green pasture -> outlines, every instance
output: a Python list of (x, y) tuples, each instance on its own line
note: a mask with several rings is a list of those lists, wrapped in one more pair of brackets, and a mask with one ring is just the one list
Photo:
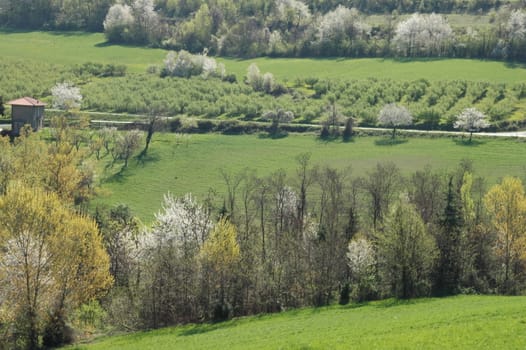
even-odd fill
[(478, 296), (460, 296), (440, 299), (422, 299), (403, 301), (389, 300), (360, 305), (336, 306), (295, 310), (278, 314), (243, 318), (223, 323), (185, 326), (131, 334), (103, 339), (90, 345), (78, 346), (79, 349), (120, 349), (127, 350), (142, 349), (276, 349), (523, 349), (526, 345), (526, 297)]
[(22, 32), (0, 31), (0, 50), (2, 57), (50, 63), (68, 66), (90, 62), (94, 62), (106, 64), (125, 64), (130, 72), (145, 72), (147, 67), (152, 64), (161, 64), (166, 54), (165, 50), (139, 47), (112, 45), (107, 45), (105, 37), (102, 33), (68, 32)]
[(240, 76), (245, 75), (247, 67), (252, 63), (256, 63), (262, 72), (270, 72), (280, 79), (291, 81), (298, 78), (315, 77), (333, 79), (363, 79), (370, 78), (400, 80), (409, 81), (423, 78), (431, 81), (444, 80), (455, 80), (486, 81), (508, 83), (523, 82), (526, 77), (526, 69), (521, 65), (515, 66), (503, 62), (459, 59), (401, 59), (365, 58), (355, 59), (337, 58), (317, 59), (295, 58), (279, 59), (266, 57), (247, 60), (235, 59), (221, 60), (225, 65), (228, 71)]
[(101, 195), (94, 204), (115, 205), (121, 203), (128, 204), (136, 215), (147, 223), (160, 208), (163, 194), (170, 192), (176, 195), (192, 193), (202, 200), (206, 197), (211, 189), (215, 191), (217, 204), (221, 204), (225, 186), (220, 170), (233, 174), (240, 172), (245, 168), (254, 169), (258, 176), (265, 176), (283, 168), (292, 179), (297, 166), (296, 158), (300, 153), (311, 152), (311, 164), (326, 165), (344, 170), (350, 167), (349, 176), (363, 176), (379, 162), (393, 161), (406, 176), (429, 165), (436, 171), (452, 171), (464, 157), (473, 160), (476, 175), (485, 177), (489, 183), (495, 183), (504, 175), (523, 176), (526, 163), (526, 144), (516, 139), (498, 139), (486, 138), (474, 139), (473, 144), (467, 145), (458, 138), (409, 137), (396, 144), (390, 144), (387, 137), (357, 137), (352, 142), (344, 143), (339, 140), (325, 143), (311, 134), (292, 134), (282, 139), (270, 139), (256, 135), (228, 136), (216, 134), (191, 135), (188, 141), (176, 146), (175, 135), (156, 133), (153, 139), (147, 159), (143, 161), (131, 160), (128, 168), (120, 173), (121, 163), (105, 170), (103, 164), (111, 158), (107, 156), (101, 161)]
[[(350, 59), (342, 58), (326, 59), (272, 58), (238, 59), (221, 58), (228, 71), (242, 78), (246, 73), (248, 66), (252, 63), (256, 63), (262, 72), (272, 72), (278, 79), (292, 81), (298, 78), (314, 77), (335, 79), (339, 78), (352, 79), (362, 79), (372, 77), (380, 79), (387, 78), (397, 80), (413, 80), (423, 78), (430, 80), (466, 80), (511, 83), (526, 81), (526, 69), (521, 65), (517, 66), (502, 62), (458, 59), (424, 59), (420, 60), (372, 59)], [(149, 65), (161, 65), (166, 54), (166, 50), (106, 44), (104, 35), (100, 33), (64, 32), (18, 32), (0, 31), (0, 51), (3, 57), (21, 60), (32, 60), (62, 65), (71, 65), (92, 62), (107, 64), (125, 64), (131, 72), (145, 72)]]

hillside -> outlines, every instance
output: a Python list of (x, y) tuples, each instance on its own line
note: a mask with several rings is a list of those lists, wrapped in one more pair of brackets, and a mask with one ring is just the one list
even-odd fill
[(89, 345), (75, 347), (79, 349), (120, 349), (124, 350), (143, 349), (161, 350), (166, 349), (315, 349), (501, 349), (517, 349), (526, 347), (526, 297), (467, 296), (439, 299), (420, 299), (408, 301), (388, 300), (361, 305), (335, 306), (324, 308), (295, 310), (279, 314), (242, 318), (223, 323), (183, 326), (102, 339)]
[[(131, 161), (129, 167), (121, 172), (119, 164), (102, 172), (102, 195), (96, 200), (97, 204), (115, 205), (121, 203), (127, 203), (136, 215), (148, 223), (160, 207), (163, 195), (169, 191), (179, 196), (190, 193), (204, 199), (212, 188), (220, 200), (225, 193), (225, 184), (220, 169), (232, 174), (242, 172), (244, 168), (254, 169), (258, 176), (267, 176), (281, 169), (290, 175), (294, 174), (297, 165), (295, 158), (303, 152), (311, 152), (313, 164), (330, 166), (342, 170), (346, 169), (349, 177), (365, 176), (379, 162), (391, 161), (398, 165), (406, 177), (428, 165), (432, 165), (435, 171), (452, 172), (464, 158), (473, 160), (476, 174), (485, 178), (490, 185), (507, 175), (521, 176), (526, 160), (522, 151), (524, 143), (514, 140), (481, 139), (471, 146), (450, 138), (410, 138), (399, 144), (383, 145), (384, 138), (360, 137), (349, 143), (338, 141), (326, 143), (316, 139), (314, 135), (290, 135), (285, 138), (273, 140), (252, 135), (236, 136), (214, 135), (192, 135), (177, 146), (177, 136), (172, 134), (155, 134), (147, 162)], [(100, 165), (112, 161), (107, 155)]]

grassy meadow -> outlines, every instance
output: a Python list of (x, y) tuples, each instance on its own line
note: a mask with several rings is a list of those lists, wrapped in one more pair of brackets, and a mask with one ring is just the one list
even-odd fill
[(243, 318), (216, 324), (189, 325), (102, 339), (89, 345), (75, 347), (79, 349), (122, 349), (126, 350), (143, 349), (305, 349), (518, 349), (526, 347), (526, 297), (478, 296), (461, 296), (441, 299), (421, 299), (405, 301), (388, 300), (360, 305), (336, 306), (321, 308), (295, 310), (278, 314)]
[[(495, 183), (504, 175), (524, 176), (526, 161), (526, 144), (519, 140), (483, 138), (475, 139), (472, 145), (467, 145), (458, 138), (436, 137), (411, 137), (391, 145), (386, 137), (357, 137), (352, 142), (344, 143), (339, 140), (325, 143), (311, 134), (292, 134), (282, 139), (270, 139), (256, 135), (229, 136), (216, 134), (191, 135), (187, 142), (176, 146), (176, 135), (156, 133), (154, 137), (146, 161), (131, 160), (128, 168), (120, 172), (120, 164), (102, 171), (101, 197), (97, 199), (95, 204), (115, 205), (121, 203), (127, 203), (136, 215), (148, 223), (160, 207), (163, 195), (169, 191), (177, 195), (192, 193), (203, 200), (211, 188), (217, 192), (217, 199), (221, 202), (225, 188), (220, 169), (233, 174), (247, 168), (254, 169), (258, 176), (266, 176), (282, 168), (292, 177), (297, 166), (296, 158), (300, 153), (311, 152), (311, 163), (329, 166), (344, 170), (350, 167), (350, 176), (364, 175), (374, 167), (377, 162), (392, 161), (407, 175), (430, 164), (435, 171), (452, 171), (464, 157), (473, 160), (475, 175), (485, 177), (488, 183)], [(105, 156), (102, 163), (109, 161), (110, 156)]]
[[(526, 81), (526, 70), (522, 65), (516, 66), (502, 62), (474, 60), (450, 59), (399, 60), (393, 59), (347, 59), (343, 58), (325, 59), (279, 59), (273, 58), (235, 59), (221, 58), (228, 71), (237, 75), (240, 80), (245, 74), (250, 63), (256, 63), (262, 72), (271, 72), (280, 80), (292, 80), (309, 76), (321, 78), (330, 78), (363, 79), (372, 77), (380, 79), (387, 78), (397, 80), (413, 80), (423, 78), (430, 80), (466, 80), (511, 83)], [(99, 33), (63, 32), (22, 32), (0, 31), (0, 50), (2, 57), (20, 60), (33, 60), (61, 65), (71, 65), (89, 62), (120, 64), (125, 64), (130, 72), (145, 72), (149, 65), (161, 65), (166, 55), (166, 50), (107, 44), (104, 35)]]

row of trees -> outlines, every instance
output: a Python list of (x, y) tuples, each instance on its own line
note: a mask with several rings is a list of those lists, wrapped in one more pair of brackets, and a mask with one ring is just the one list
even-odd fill
[(453, 173), (434, 171), (430, 166), (404, 177), (393, 163), (380, 163), (361, 177), (352, 176), (352, 172), (310, 165), (309, 154), (298, 155), (296, 172), (291, 177), (279, 170), (267, 177), (258, 177), (251, 169), (238, 173), (222, 172), (225, 185), (222, 207), (215, 207), (213, 197), (200, 204), (191, 196), (176, 198), (168, 194), (151, 227), (142, 230), (127, 208), (122, 206), (105, 211), (97, 210), (96, 217), (106, 240), (116, 287), (102, 302), (114, 324), (127, 329), (158, 327), (184, 322), (220, 320), (234, 316), (276, 311), (308, 305), (325, 305), (337, 300), (343, 303), (389, 297), (409, 298), (432, 295), (448, 295), (465, 292), (516, 294), (524, 290), (526, 266), (524, 220), (526, 200), (521, 180), (507, 177), (486, 191), (484, 179), (474, 177), (470, 161), (463, 161)]
[[(279, 80), (269, 72), (261, 72), (257, 66), (252, 64), (245, 79), (239, 80), (220, 69), (221, 64), (210, 64), (205, 67), (217, 67), (203, 74), (203, 61), (213, 58), (202, 55), (192, 55), (185, 53), (172, 53), (161, 66), (150, 68), (151, 74), (129, 74), (125, 76), (106, 78), (93, 77), (90, 72), (99, 77), (100, 69), (89, 64), (69, 68), (39, 63), (37, 67), (40, 73), (37, 77), (27, 73), (36, 68), (27, 62), (4, 59), (0, 63), (2, 69), (17, 73), (0, 76), (0, 94), (6, 102), (24, 95), (38, 96), (48, 104), (54, 103), (51, 88), (59, 81), (71, 82), (82, 91), (82, 110), (148, 115), (153, 108), (163, 116), (185, 116), (211, 119), (221, 117), (232, 119), (263, 121), (268, 119), (267, 112), (280, 110), (293, 113), (295, 123), (318, 123), (335, 108), (340, 116), (353, 117), (356, 123), (363, 126), (375, 126), (380, 111), (385, 105), (393, 103), (407, 108), (412, 114), (415, 127), (425, 129), (452, 129), (457, 116), (466, 108), (474, 107), (486, 115), (495, 128), (514, 126), (508, 120), (511, 115), (521, 112), (522, 102), (526, 96), (526, 83), (497, 83), (456, 80), (450, 81), (429, 81), (424, 79), (411, 81), (395, 81), (388, 79), (323, 79), (309, 76), (285, 83)], [(176, 75), (201, 74), (188, 78), (174, 76), (158, 77), (167, 74)]]
[[(137, 6), (144, 6), (145, 1), (135, 1), (132, 6), (117, 4), (111, 7), (105, 22), (105, 31), (109, 41), (120, 42), (143, 42), (149, 37), (150, 43), (197, 52), (207, 49), (216, 54), (232, 56), (256, 56), (267, 55), (290, 56), (350, 56), (355, 57), (374, 56), (438, 56), (524, 59), (523, 50), (525, 43), (524, 33), (526, 26), (524, 11), (506, 9), (501, 10), (493, 23), (486, 29), (460, 28), (453, 30), (444, 15), (415, 13), (409, 18), (388, 17), (385, 24), (371, 26), (358, 10), (340, 5), (325, 13), (313, 13), (301, 0), (276, 1), (267, 9), (254, 9), (264, 12), (261, 17), (255, 14), (240, 21), (224, 11), (232, 10), (221, 5), (203, 3), (192, 18), (185, 18), (171, 31), (164, 27), (152, 4), (144, 11), (137, 10)], [(149, 20), (136, 20), (133, 14), (139, 12)], [(134, 34), (139, 30), (146, 31), (142, 36)]]
[[(353, 57), (418, 56), (482, 57), (525, 60), (521, 50), (525, 46), (524, 29), (526, 24), (524, 12), (504, 7), (494, 18), (494, 22), (486, 28), (477, 29), (461, 27), (453, 30), (444, 15), (415, 13), (409, 17), (387, 16), (385, 23), (371, 26), (358, 10), (340, 5), (324, 13), (314, 13), (302, 2), (297, 0), (277, 1), (267, 7), (257, 8), (248, 17), (236, 16), (225, 12), (234, 10), (225, 4), (203, 4), (192, 14), (180, 19), (175, 27), (161, 21), (162, 9), (154, 10), (153, 1), (133, 1), (132, 6), (117, 4), (111, 7), (104, 23), (106, 35), (109, 41), (116, 42), (148, 43), (197, 52), (207, 49), (216, 54), (231, 56), (349, 56)], [(242, 7), (235, 10), (243, 11)]]
[[(232, 0), (223, 2), (211, 1), (204, 2), (175, 0), (141, 1), (130, 0), (118, 2), (114, 0), (88, 0), (80, 2), (72, 0), (42, 0), (37, 2), (29, 0), (1, 0), (0, 5), (0, 20), (11, 27), (29, 29), (77, 29), (92, 31), (101, 31), (109, 9), (117, 4), (135, 9), (155, 9), (157, 16), (168, 22), (179, 22), (183, 19), (189, 21), (183, 26), (188, 29), (196, 29), (196, 33), (205, 29), (194, 28), (191, 24), (205, 24), (216, 27), (233, 18), (259, 17), (266, 18), (269, 23), (292, 26), (314, 15), (327, 13), (341, 5), (356, 8), (365, 13), (376, 13), (383, 14), (395, 11), (402, 13), (419, 12), (423, 13), (438, 12), (443, 13), (456, 12), (463, 13), (467, 11), (473, 13), (481, 11), (485, 12), (493, 8), (499, 8), (502, 4), (494, 0), (462, 1), (448, 1), (436, 0), (423, 2), (414, 0), (402, 2), (387, 0), (374, 1), (374, 3), (362, 1), (318, 1), (308, 0), (303, 2), (299, 1), (277, 1), (269, 4), (258, 0), (244, 1)], [(199, 20), (193, 21), (188, 18), (200, 11), (202, 16)], [(208, 13), (212, 15), (210, 19), (206, 18), (202, 12), (206, 12), (203, 5), (206, 5)], [(135, 11), (133, 18), (144, 17)]]
[[(268, 3), (257, 0), (245, 1), (208, 1), (204, 2), (137, 0), (129, 1), (97, 0), (84, 1), (80, 7), (76, 1), (64, 0), (27, 1), (1, 0), (0, 5), (0, 22), (15, 28), (52, 29), (82, 29), (94, 31), (104, 31), (109, 41), (159, 46), (178, 50), (182, 49), (195, 53), (208, 49), (211, 53), (229, 56), (342, 56), (359, 57), (412, 56), (434, 56), (500, 58), (514, 60), (525, 60), (524, 11), (515, 10), (520, 6), (502, 6), (492, 1), (487, 2), (473, 1), (473, 11), (486, 11), (495, 6), (498, 10), (491, 14), (492, 24), (476, 29), (469, 27), (451, 28), (445, 16), (427, 13), (433, 12), (446, 13), (452, 10), (466, 10), (466, 2), (459, 2), (456, 6), (454, 1), (412, 2), (328, 2), (322, 5), (319, 1), (281, 0)], [(370, 24), (361, 13), (379, 12), (388, 15), (379, 23)], [(397, 13), (415, 13), (410, 17), (402, 16)]]

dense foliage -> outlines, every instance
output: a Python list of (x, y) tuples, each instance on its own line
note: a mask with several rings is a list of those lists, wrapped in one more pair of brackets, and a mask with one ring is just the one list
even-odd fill
[(262, 178), (249, 169), (238, 173), (220, 172), (225, 184), (220, 201), (206, 200), (201, 204), (189, 195), (178, 198), (168, 194), (150, 229), (139, 230), (130, 212), (120, 207), (97, 211), (96, 216), (106, 238), (120, 236), (122, 250), (110, 252), (111, 259), (120, 262), (120, 270), (114, 273), (115, 281), (124, 281), (103, 302), (114, 325), (136, 329), (207, 320), (221, 320), (232, 316), (277, 311), (299, 306), (326, 305), (338, 300), (342, 303), (389, 297), (406, 298), (467, 292), (516, 294), (524, 290), (526, 278), (524, 247), (526, 236), (521, 227), (526, 204), (520, 180), (507, 177), (487, 192), (484, 179), (474, 176), (471, 162), (463, 161), (453, 172), (436, 171), (428, 167), (405, 177), (394, 163), (379, 163), (364, 176), (356, 177), (350, 172), (312, 165), (307, 154), (298, 155), (296, 172), (290, 177), (280, 170)]
[(64, 123), (57, 122), (53, 135), (53, 142), (46, 143), (26, 129), (19, 138), (11, 143), (8, 137), (0, 137), (0, 218), (3, 224), (0, 230), (0, 298), (0, 343), (3, 348), (37, 349), (42, 346), (53, 347), (72, 340), (73, 335), (68, 324), (72, 320), (74, 311), (83, 304), (104, 295), (113, 283), (109, 270), (109, 258), (102, 241), (102, 237), (94, 220), (78, 211), (79, 205), (85, 203), (93, 194), (93, 172), (74, 142), (75, 136)]
[[(194, 53), (206, 50), (213, 54), (228, 56), (346, 56), (351, 57), (430, 56), (495, 58), (513, 60), (525, 60), (525, 15), (519, 3), (507, 4), (492, 0), (474, 1), (373, 1), (322, 1), (278, 0), (269, 2), (258, 0), (210, 0), (206, 2), (174, 0), (130, 0), (122, 2), (107, 0), (82, 1), (82, 6), (71, 0), (20, 1), (4, 0), (0, 3), (0, 22), (14, 29), (70, 29), (94, 31), (104, 31), (110, 42), (159, 46), (178, 50), (183, 49)], [(474, 27), (464, 23), (452, 27), (444, 15), (433, 13), (486, 13), (489, 20), (486, 26)]]

